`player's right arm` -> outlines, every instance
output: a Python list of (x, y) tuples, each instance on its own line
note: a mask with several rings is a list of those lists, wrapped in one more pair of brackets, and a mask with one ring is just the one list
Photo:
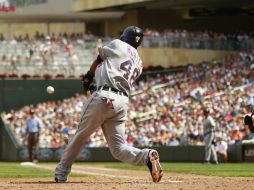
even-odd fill
[(90, 86), (92, 82), (94, 77), (95, 71), (98, 65), (102, 63), (103, 60), (99, 54), (96, 59), (93, 62), (89, 70), (82, 78), (84, 91), (86, 92), (88, 91)]
[(25, 134), (26, 138), (27, 140), (28, 138), (29, 133), (28, 126), (28, 121), (26, 121), (26, 136)]

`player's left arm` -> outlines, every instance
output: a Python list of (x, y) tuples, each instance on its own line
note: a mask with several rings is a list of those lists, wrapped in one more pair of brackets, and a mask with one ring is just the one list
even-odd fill
[(216, 124), (215, 120), (211, 117), (209, 118), (210, 122), (210, 123), (213, 129), (215, 129), (216, 125)]
[(83, 87), (86, 93), (90, 88), (90, 86), (93, 81), (94, 76), (97, 66), (103, 62), (103, 60), (110, 56), (112, 56), (113, 52), (112, 50), (116, 49), (117, 45), (118, 45), (118, 41), (116, 40), (114, 40), (109, 43), (109, 44), (102, 47), (99, 47), (98, 50), (99, 53), (97, 57), (92, 64), (89, 70), (83, 77)]

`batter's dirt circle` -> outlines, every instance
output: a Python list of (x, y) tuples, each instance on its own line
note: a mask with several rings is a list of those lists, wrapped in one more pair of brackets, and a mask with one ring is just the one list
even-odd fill
[(254, 187), (254, 178), (250, 177), (223, 177), (207, 176), (187, 174), (165, 173), (160, 183), (153, 183), (150, 175), (148, 172), (142, 171), (124, 170), (103, 168), (99, 167), (78, 166), (74, 166), (73, 169), (75, 173), (79, 173), (90, 174), (90, 177), (70, 177), (68, 183), (55, 183), (53, 180), (53, 173), (51, 178), (30, 178), (0, 179), (0, 190), (18, 190), (22, 189), (27, 190), (98, 190), (106, 190), (151, 190), (210, 190), (252, 190)]

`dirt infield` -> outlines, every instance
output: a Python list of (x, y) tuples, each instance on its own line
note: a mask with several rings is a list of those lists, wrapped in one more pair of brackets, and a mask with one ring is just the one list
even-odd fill
[[(206, 190), (210, 189), (223, 190), (253, 190), (254, 186), (254, 178), (238, 177), (216, 177), (196, 175), (183, 174), (165, 173), (161, 182), (156, 184), (151, 182), (151, 178), (148, 172), (127, 170), (110, 169), (99, 166), (87, 167), (89, 166), (75, 166), (74, 164), (73, 171), (75, 173), (89, 174), (89, 177), (70, 177), (69, 182), (65, 183), (54, 183), (53, 178), (32, 178), (0, 179), (0, 190), (101, 190), (99, 189), (108, 190), (146, 190)], [(52, 166), (42, 166), (45, 168), (52, 170)]]

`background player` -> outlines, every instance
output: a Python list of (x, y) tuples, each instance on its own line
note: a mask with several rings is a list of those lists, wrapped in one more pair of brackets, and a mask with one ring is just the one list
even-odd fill
[(214, 142), (213, 142), (215, 138), (215, 128), (216, 124), (214, 120), (210, 115), (210, 110), (209, 108), (205, 108), (203, 111), (204, 117), (205, 117), (203, 121), (204, 130), (204, 134), (205, 150), (205, 163), (209, 163), (210, 161), (211, 156), (213, 160), (213, 163), (218, 164), (217, 154), (215, 148)]
[(143, 38), (143, 32), (140, 28), (133, 26), (128, 26), (123, 32), (119, 41), (119, 39), (114, 40), (104, 47), (99, 48), (99, 54), (87, 73), (83, 78), (83, 85), (86, 92), (95, 77), (97, 89), (86, 102), (83, 108), (79, 125), (76, 133), (67, 146), (55, 171), (55, 182), (66, 182), (70, 172), (72, 164), (83, 147), (86, 140), (91, 134), (101, 126), (111, 152), (114, 158), (127, 163), (135, 165), (147, 165), (149, 169), (154, 182), (159, 182), (162, 177), (162, 169), (159, 162), (159, 156), (157, 151), (149, 149), (140, 149), (128, 146), (125, 143), (125, 121), (127, 117), (127, 113), (129, 101), (129, 97), (132, 85), (136, 79), (142, 72), (142, 62), (138, 54), (137, 49), (141, 43)]
[(251, 115), (246, 115), (244, 118), (244, 123), (247, 127), (248, 126), (249, 131), (252, 133), (254, 133), (254, 129), (253, 118), (252, 120), (254, 113), (254, 106), (250, 106)]

